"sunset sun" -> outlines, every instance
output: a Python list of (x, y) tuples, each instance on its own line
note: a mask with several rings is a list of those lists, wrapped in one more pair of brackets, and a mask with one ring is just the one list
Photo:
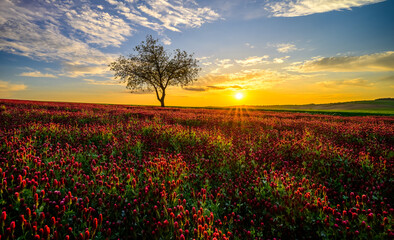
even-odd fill
[(237, 100), (242, 100), (240, 99), (244, 98), (244, 94), (240, 92), (237, 92), (234, 96)]

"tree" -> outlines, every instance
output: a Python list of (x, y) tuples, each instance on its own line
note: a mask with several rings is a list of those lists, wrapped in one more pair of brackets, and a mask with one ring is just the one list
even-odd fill
[(165, 105), (164, 101), (166, 94), (166, 88), (169, 86), (185, 86), (195, 81), (200, 70), (197, 64), (197, 60), (192, 56), (194, 55), (178, 49), (174, 50), (173, 54), (169, 54), (162, 45), (159, 44), (157, 39), (153, 39), (152, 35), (147, 35), (146, 41), (142, 41), (140, 45), (138, 45), (133, 49), (137, 54), (132, 54), (127, 58), (121, 56), (109, 65), (110, 69), (115, 72), (114, 75), (116, 79), (120, 79), (120, 82), (127, 83), (126, 88), (131, 90), (132, 93), (137, 90), (148, 91), (154, 91), (158, 100), (163, 108)]

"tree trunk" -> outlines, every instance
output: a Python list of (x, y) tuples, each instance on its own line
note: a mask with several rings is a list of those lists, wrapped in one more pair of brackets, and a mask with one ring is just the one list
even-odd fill
[(161, 104), (161, 107), (165, 107), (164, 98), (165, 100), (165, 88), (163, 89), (162, 87), (162, 96), (159, 100)]

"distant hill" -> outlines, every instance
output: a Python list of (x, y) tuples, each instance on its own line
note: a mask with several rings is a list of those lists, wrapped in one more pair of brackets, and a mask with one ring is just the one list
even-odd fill
[(294, 105), (277, 105), (257, 106), (253, 106), (254, 108), (264, 110), (289, 110), (319, 112), (347, 112), (351, 113), (352, 112), (368, 113), (375, 114), (373, 113), (382, 114), (394, 114), (394, 98), (379, 98), (381, 99), (360, 101), (343, 102), (323, 104), (316, 104)]

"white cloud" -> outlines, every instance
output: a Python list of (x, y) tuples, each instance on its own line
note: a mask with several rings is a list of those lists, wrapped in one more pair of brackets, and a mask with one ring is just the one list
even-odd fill
[(213, 63), (211, 58), (213, 57), (211, 56), (204, 56), (202, 57), (198, 57), (196, 58), (199, 62), (201, 65), (206, 66), (212, 65)]
[(271, 57), (268, 55), (265, 55), (261, 56), (253, 56), (247, 57), (243, 59), (215, 59), (215, 61), (214, 62), (206, 61), (208, 59), (207, 57), (198, 59), (203, 62), (201, 64), (205, 66), (214, 65), (217, 67), (210, 71), (210, 74), (217, 74), (222, 73), (224, 69), (228, 69), (233, 66), (238, 67), (248, 68), (259, 65), (264, 64), (282, 63), (286, 59), (290, 56), (286, 56), (281, 58), (276, 58), (272, 61), (267, 59)]
[(268, 61), (264, 60), (269, 58), (269, 56), (267, 55), (265, 55), (260, 57), (256, 56), (248, 57), (248, 58), (241, 60), (235, 60), (236, 62), (237, 63), (244, 66), (251, 66), (264, 63), (268, 63)]
[(199, 61), (204, 61), (211, 58), (213, 56), (202, 56), (204, 57), (201, 57), (195, 58)]
[(56, 3), (48, 4), (39, 1), (36, 5), (32, 4), (29, 7), (25, 6), (20, 6), (10, 1), (0, 1), (0, 51), (3, 51), (32, 58), (32, 59), (50, 61), (56, 60), (65, 61), (76, 61), (86, 64), (100, 64), (107, 63), (107, 60), (113, 56), (106, 54), (97, 49), (90, 46), (82, 40), (69, 34), (64, 34), (64, 23), (60, 20), (65, 12), (70, 11), (71, 1), (65, 1), (60, 4)]
[(79, 31), (85, 35), (87, 42), (99, 45), (103, 47), (112, 46), (118, 47), (121, 43), (125, 41), (127, 36), (130, 36), (133, 29), (122, 19), (118, 17), (109, 14), (105, 12), (102, 12), (90, 9), (88, 6), (84, 6), (80, 11), (72, 10), (64, 14), (67, 16), (67, 21), (75, 30)]
[(41, 71), (34, 71), (32, 72), (24, 72), (19, 75), (20, 76), (33, 77), (37, 77), (52, 78), (56, 78), (58, 77), (52, 74), (46, 73), (45, 74), (40, 72)]
[(254, 47), (255, 49), (255, 46), (249, 43), (245, 43), (245, 47), (246, 46), (253, 49)]
[(205, 7), (203, 8), (192, 6), (187, 7), (184, 1), (171, 1), (157, 0), (151, 0), (146, 2), (151, 6), (152, 13), (158, 14), (156, 18), (162, 21), (164, 27), (169, 29), (174, 28), (180, 25), (191, 28), (200, 27), (203, 23), (213, 21), (218, 19), (219, 15), (215, 12), (209, 8)]
[(93, 79), (82, 79), (89, 84), (96, 85), (126, 85), (118, 82), (119, 81), (113, 80), (114, 79), (104, 81), (100, 81)]
[(273, 17), (293, 17), (309, 15), (313, 14), (333, 11), (344, 10), (349, 10), (354, 7), (359, 7), (365, 5), (372, 4), (385, 1), (386, 0), (285, 0), (283, 1), (277, 1), (271, 2), (266, 5), (265, 9), (272, 13)]
[(370, 55), (352, 56), (326, 57), (322, 58), (318, 58), (307, 61), (301, 64), (291, 66), (289, 69), (290, 70), (302, 72), (375, 72), (394, 71), (394, 51), (387, 51), (387, 52), (371, 54)]
[(216, 64), (219, 68), (223, 68), (225, 69), (233, 66), (235, 64), (233, 64), (231, 59), (216, 59)]
[(15, 84), (5, 81), (0, 80), (0, 92), (3, 92), (18, 91), (24, 90), (28, 87), (24, 84)]
[(63, 63), (63, 69), (64, 73), (59, 75), (71, 77), (76, 77), (90, 75), (105, 75), (109, 73), (109, 67), (106, 65), (101, 65), (89, 64), (91, 65), (85, 64), (81, 64), (77, 62), (65, 62), (67, 63)]
[(286, 53), (297, 50), (296, 46), (293, 44), (287, 43), (283, 43), (285, 44), (278, 44), (276, 45), (277, 49), (277, 51), (282, 53)]
[(291, 56), (284, 56), (286, 57), (276, 58), (272, 61), (275, 63), (280, 63), (278, 64), (283, 63), (285, 63), (283, 62)]
[(170, 45), (172, 42), (170, 38), (166, 36), (162, 36), (161, 42), (162, 40), (163, 44), (168, 45)]
[(129, 1), (123, 2), (121, 1), (107, 0), (107, 2), (115, 6), (119, 13), (135, 24), (149, 28), (155, 31), (162, 32), (167, 29), (171, 31), (180, 32), (180, 27), (191, 28), (199, 27), (205, 23), (214, 21), (220, 18), (218, 13), (207, 7), (201, 8), (194, 2), (179, 0), (149, 0), (136, 6), (135, 1)]
[[(59, 1), (47, 0), (25, 1), (7, 1), (0, 1), (0, 51), (28, 57), (37, 60), (66, 62), (66, 65), (70, 62), (81, 67), (90, 67), (106, 65), (116, 57), (112, 54), (104, 53), (100, 48), (112, 46), (118, 47), (128, 39), (137, 28), (145, 27), (158, 32), (164, 44), (171, 44), (171, 39), (165, 35), (165, 30), (180, 31), (184, 28), (192, 28), (199, 27), (203, 24), (217, 20), (220, 16), (211, 9), (206, 7), (199, 7), (194, 1), (180, 0), (149, 0), (143, 3), (131, 0), (120, 1), (106, 0), (115, 7), (115, 11), (107, 12), (107, 8), (102, 5), (98, 5), (95, 1), (75, 1), (71, 0)], [(76, 74), (83, 74), (83, 71)], [(65, 69), (70, 69), (66, 66)]]
[(153, 17), (158, 19), (162, 18), (162, 15), (159, 13), (151, 9), (144, 5), (141, 5), (137, 7), (140, 11), (149, 15)]

